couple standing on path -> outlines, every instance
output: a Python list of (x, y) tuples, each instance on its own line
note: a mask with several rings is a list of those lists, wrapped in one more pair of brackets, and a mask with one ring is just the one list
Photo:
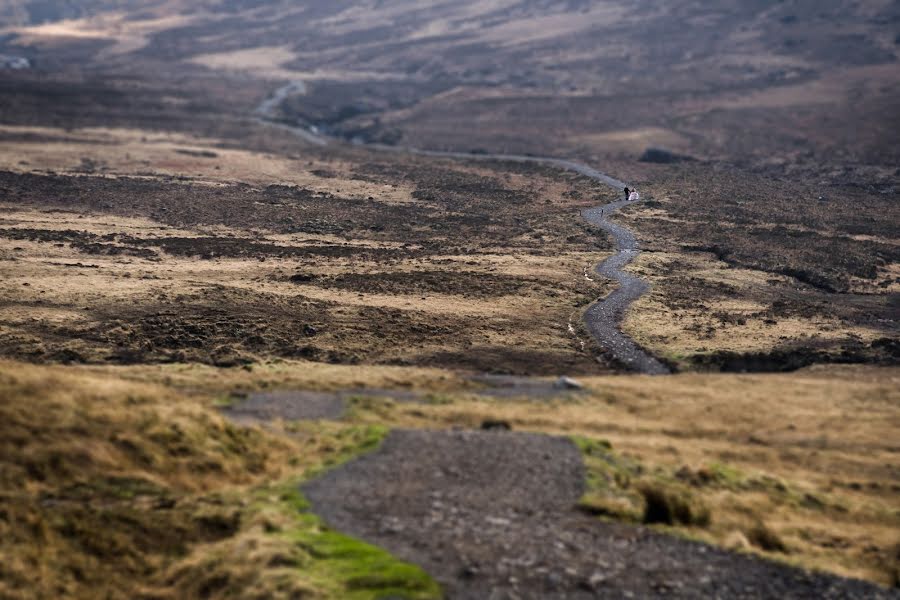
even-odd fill
[[(630, 189), (627, 185), (624, 189), (625, 201), (638, 201), (640, 198), (640, 196), (636, 189)], [(604, 208), (600, 207), (600, 216), (603, 217), (605, 212)]]
[(626, 186), (624, 189), (625, 199), (628, 201), (636, 201), (640, 199), (639, 193), (635, 190), (631, 190)]

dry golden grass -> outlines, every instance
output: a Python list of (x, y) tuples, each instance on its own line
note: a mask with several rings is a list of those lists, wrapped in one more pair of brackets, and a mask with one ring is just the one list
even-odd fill
[(221, 507), (211, 500), (197, 497), (223, 487), (237, 487), (282, 477), (287, 459), (298, 451), (288, 442), (232, 426), (194, 401), (189, 401), (162, 387), (73, 372), (4, 362), (0, 367), (0, 421), (3, 432), (0, 471), (4, 508), (0, 526), (4, 594), (27, 597), (88, 596), (94, 585), (121, 589), (120, 597), (128, 597), (128, 579), (145, 577), (162, 566), (164, 555), (184, 553), (186, 543), (217, 537), (216, 529), (228, 530), (233, 527), (234, 507)]
[[(606, 282), (588, 280), (584, 274), (603, 258), (579, 226), (575, 211), (587, 189), (576, 190), (565, 180), (516, 172), (496, 172), (481, 166), (452, 164), (454, 171), (497, 180), (540, 206), (542, 226), (506, 235), (485, 234), (477, 253), (455, 244), (436, 226), (430, 247), (419, 238), (409, 245), (393, 228), (403, 228), (403, 220), (388, 219), (382, 228), (362, 229), (373, 202), (404, 210), (424, 211), (438, 220), (445, 210), (438, 197), (412, 193), (422, 185), (392, 174), (370, 178), (347, 158), (275, 158), (256, 153), (218, 148), (216, 140), (121, 129), (82, 129), (69, 132), (53, 128), (9, 127), (0, 129), (13, 140), (0, 151), (0, 166), (25, 172), (37, 164), (66, 173), (71, 180), (100, 193), (121, 176), (130, 179), (115, 185), (142, 187), (130, 178), (152, 180), (178, 194), (189, 184), (198, 198), (188, 220), (173, 219), (169, 208), (148, 214), (126, 206), (73, 207), (67, 192), (52, 190), (40, 199), (47, 207), (0, 203), (0, 291), (9, 302), (0, 327), (0, 341), (6, 355), (19, 358), (57, 351), (60, 344), (90, 363), (102, 360), (114, 344), (81, 333), (103, 327), (123, 314), (168, 312), (175, 303), (179, 320), (194, 320), (197, 311), (184, 305), (227, 296), (231, 300), (218, 306), (236, 320), (246, 317), (248, 304), (266, 307), (278, 302), (319, 306), (286, 318), (281, 310), (279, 328), (317, 319), (315, 340), (305, 340), (292, 331), (283, 338), (297, 341), (298, 351), (278, 350), (278, 357), (307, 356), (321, 360), (330, 351), (345, 361), (438, 365), (449, 352), (451, 361), (488, 362), (483, 370), (494, 369), (509, 347), (533, 355), (539, 369), (548, 353), (563, 356), (580, 371), (595, 369), (595, 364), (570, 333), (569, 324), (580, 321), (579, 310), (600, 294)], [(341, 215), (338, 232), (284, 231), (281, 216), (241, 227), (212, 199), (225, 188), (235, 194), (235, 180), (263, 188), (269, 184), (296, 185), (315, 196), (314, 206), (328, 203), (317, 196), (329, 193), (361, 204)], [(153, 250), (137, 257), (110, 247), (88, 250), (72, 239), (117, 239), (155, 248), (174, 242), (180, 249)], [(394, 342), (370, 335), (360, 324), (380, 322), (371, 315), (394, 315), (419, 331), (408, 333), (398, 324)], [(573, 227), (576, 243), (565, 242), (560, 227), (543, 219), (548, 205), (573, 211), (563, 225)], [(264, 349), (247, 350), (247, 360), (262, 360), (273, 355), (269, 337)], [(209, 244), (231, 248), (221, 255), (201, 249)], [(188, 254), (194, 240), (205, 261)], [(191, 175), (187, 183), (167, 179), (180, 173)], [(254, 189), (254, 202), (272, 201)], [(297, 228), (315, 231), (316, 223), (299, 223)], [(42, 337), (45, 326), (55, 328), (52, 339)], [(446, 178), (440, 168), (432, 176), (438, 184)], [(94, 173), (78, 173), (84, 160)], [(206, 360), (185, 354), (178, 361)], [(166, 202), (173, 196), (167, 191), (159, 197)], [(241, 345), (243, 340), (229, 339), (227, 344)], [(300, 272), (308, 281), (291, 279)], [(402, 284), (419, 278), (422, 285)], [(273, 206), (295, 207), (293, 201)], [(384, 274), (386, 283), (371, 280)]]
[[(768, 352), (786, 343), (800, 341), (813, 346), (820, 342), (833, 342), (851, 338), (868, 343), (885, 336), (884, 330), (850, 323), (836, 315), (780, 316), (774, 321), (769, 313), (772, 303), (783, 298), (783, 289), (791, 282), (787, 276), (731, 266), (708, 254), (660, 252), (642, 254), (629, 270), (658, 284), (631, 306), (623, 324), (623, 330), (655, 354), (686, 366), (685, 359), (715, 351), (729, 351), (739, 353)], [(714, 290), (723, 285), (735, 291), (708, 297), (673, 298), (671, 294), (679, 289), (677, 284), (665, 281), (666, 277), (691, 278), (696, 286)], [(677, 264), (677, 271), (672, 271), (672, 264)]]
[[(187, 291), (220, 285), (290, 298), (298, 296), (346, 305), (418, 310), (439, 315), (509, 318), (525, 313), (546, 314), (559, 306), (559, 298), (517, 294), (481, 299), (432, 292), (424, 299), (421, 293), (367, 293), (288, 282), (286, 274), (297, 270), (297, 259), (271, 257), (262, 265), (256, 257), (219, 259), (201, 263), (193, 257), (162, 255), (161, 260), (135, 262), (115, 256), (87, 256), (75, 249), (19, 239), (0, 239), (0, 271), (5, 277), (5, 294), (28, 302), (37, 294), (44, 303), (88, 305), (111, 301), (149, 303), (160, 293)], [(76, 227), (80, 231), (100, 236), (125, 233), (146, 240), (176, 236), (190, 238), (219, 235), (278, 245), (314, 245), (334, 243), (361, 247), (391, 247), (391, 243), (338, 238), (334, 236), (311, 234), (270, 234), (235, 230), (222, 226), (207, 226), (190, 230), (173, 227), (145, 218), (23, 210), (0, 203), (0, 228), (62, 231)], [(354, 257), (316, 258), (306, 261), (304, 272), (320, 275), (337, 275), (362, 271), (413, 272), (419, 270), (539, 277), (560, 286), (566, 285), (575, 273), (591, 267), (598, 259), (596, 253), (571, 252), (556, 256), (532, 256), (525, 254), (466, 256), (436, 256), (430, 259), (395, 259), (388, 265)], [(45, 307), (17, 307), (14, 311), (20, 322), (45, 311)], [(565, 332), (564, 325), (557, 328), (557, 334)], [(72, 264), (87, 261), (80, 269)], [(96, 295), (97, 289), (104, 289), (102, 297)]]
[[(349, 173), (353, 166), (339, 159), (324, 159), (312, 154), (285, 156), (277, 156), (246, 150), (226, 148), (223, 140), (170, 132), (159, 132), (137, 129), (92, 127), (66, 130), (62, 128), (0, 125), (0, 134), (11, 137), (0, 146), (0, 169), (17, 172), (46, 171), (72, 175), (92, 174), (113, 177), (157, 178), (188, 177), (192, 184), (215, 186), (236, 181), (264, 187), (273, 184), (302, 186), (314, 192), (339, 194), (345, 198), (364, 199), (371, 196), (388, 204), (411, 203), (412, 188), (398, 184), (384, 185), (353, 178)], [(322, 171), (336, 172), (342, 176), (321, 176)]]
[(236, 484), (246, 484), (278, 476), (286, 457), (296, 450), (284, 442), (261, 437), (251, 431), (234, 429), (223, 419), (207, 411), (200, 402), (190, 401), (163, 387), (61, 369), (39, 367), (6, 362), (0, 372), (0, 392), (3, 396), (3, 456), (9, 461), (3, 470), (4, 489), (18, 489), (28, 493), (38, 493), (75, 485), (94, 476), (139, 478), (153, 485), (166, 485), (180, 491), (197, 492), (224, 481)]
[(444, 392), (474, 389), (474, 385), (453, 372), (438, 369), (405, 367), (331, 364), (277, 359), (238, 369), (223, 369), (201, 364), (173, 364), (118, 366), (91, 366), (77, 367), (78, 371), (98, 377), (109, 377), (136, 382), (167, 386), (206, 402), (213, 401), (233, 392), (245, 392), (275, 389), (295, 389), (330, 391), (365, 387), (383, 389), (413, 389), (431, 392)]
[(682, 110), (717, 109), (752, 108), (779, 108), (820, 104), (838, 105), (849, 102), (856, 90), (872, 81), (896, 81), (900, 75), (900, 70), (895, 63), (885, 65), (869, 65), (834, 69), (830, 70), (820, 79), (793, 85), (776, 87), (747, 94), (725, 94), (714, 100), (701, 101), (691, 100), (678, 107)]
[(288, 46), (274, 46), (270, 47), (258, 47), (225, 52), (197, 55), (190, 58), (191, 62), (213, 69), (242, 72), (258, 77), (277, 79), (290, 79), (297, 78), (301, 73), (285, 69), (282, 65), (296, 60), (297, 56)]
[(568, 141), (574, 145), (581, 145), (593, 148), (603, 148), (605, 153), (611, 155), (638, 156), (649, 147), (660, 147), (677, 152), (688, 152), (690, 148), (690, 142), (688, 138), (672, 130), (658, 127), (640, 127), (642, 128), (596, 133), (590, 133), (574, 134)]
[[(371, 598), (403, 589), (413, 598), (435, 598), (437, 587), (418, 569), (395, 561), (386, 553), (327, 530), (308, 512), (296, 486), (301, 477), (377, 444), (385, 430), (379, 428), (338, 425), (286, 435), (232, 425), (211, 409), (211, 399), (192, 398), (167, 387), (78, 369), (0, 362), (0, 525), (0, 597), (31, 598), (63, 597), (72, 598), (236, 598)], [(364, 586), (353, 582), (360, 570), (382, 572), (382, 578)]]
[(101, 57), (111, 57), (129, 53), (139, 50), (145, 46), (152, 35), (165, 30), (189, 25), (197, 19), (186, 15), (166, 15), (157, 17), (146, 15), (142, 18), (134, 18), (121, 12), (111, 12), (90, 18), (70, 19), (30, 26), (3, 28), (4, 33), (15, 32), (24, 45), (41, 46), (67, 40), (80, 39), (109, 40), (112, 44), (99, 53)]

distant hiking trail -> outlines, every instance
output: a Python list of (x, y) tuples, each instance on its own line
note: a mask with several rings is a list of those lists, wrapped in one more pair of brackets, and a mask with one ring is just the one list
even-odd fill
[[(640, 254), (639, 245), (633, 233), (625, 227), (609, 221), (609, 217), (633, 202), (625, 199), (585, 210), (581, 214), (588, 223), (601, 228), (613, 237), (616, 252), (594, 268), (598, 274), (615, 280), (620, 285), (612, 293), (590, 305), (585, 313), (585, 322), (594, 339), (617, 361), (628, 369), (639, 373), (657, 375), (670, 373), (670, 369), (643, 349), (619, 329), (625, 312), (632, 303), (649, 290), (649, 283), (622, 270)], [(375, 150), (432, 157), (544, 164), (575, 172), (607, 185), (621, 193), (627, 187), (625, 183), (585, 165), (565, 159), (509, 154), (476, 154), (460, 152), (425, 150), (415, 148), (372, 143), (360, 145)], [(289, 125), (279, 121), (274, 113), (281, 101), (291, 94), (304, 92), (305, 87), (295, 82), (281, 87), (257, 107), (255, 114), (260, 121), (286, 129), (317, 145), (326, 145), (329, 139), (301, 127)]]
[[(419, 565), (440, 584), (447, 598), (474, 600), (633, 598), (817, 598), (876, 599), (892, 597), (892, 593), (866, 582), (806, 571), (663, 534), (642, 527), (601, 521), (576, 507), (585, 490), (586, 471), (580, 451), (571, 439), (543, 434), (505, 431), (393, 430), (378, 449), (328, 471), (301, 486), (313, 509), (331, 527), (385, 549), (399, 558)], [(642, 373), (668, 373), (667, 369), (616, 328), (627, 306), (648, 289), (647, 283), (621, 270), (639, 254), (637, 243), (631, 231), (606, 219), (629, 202), (623, 200), (582, 212), (585, 219), (614, 237), (617, 252), (595, 268), (599, 274), (615, 279), (621, 286), (588, 309), (585, 319), (593, 335), (621, 362)], [(405, 402), (428, 401), (415, 391), (356, 389), (328, 393), (301, 391), (249, 394), (224, 413), (239, 423), (263, 423), (275, 419), (306, 420), (339, 419), (352, 398), (359, 396)], [(537, 379), (478, 376), (472, 379), (487, 386), (477, 392), (495, 399), (526, 397), (534, 401), (580, 392)], [(381, 150), (441, 157), (545, 163), (572, 170), (621, 190), (625, 184), (583, 165), (559, 159), (503, 155), (475, 155), (367, 145)], [(267, 121), (277, 101), (260, 107), (256, 115)]]

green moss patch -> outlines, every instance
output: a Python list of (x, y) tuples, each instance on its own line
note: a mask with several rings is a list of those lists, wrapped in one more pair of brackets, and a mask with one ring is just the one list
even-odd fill
[(579, 503), (581, 509), (595, 515), (627, 522), (704, 527), (710, 523), (711, 513), (705, 503), (686, 486), (665, 470), (657, 469), (651, 472), (640, 463), (616, 453), (608, 441), (577, 437), (572, 439), (582, 452), (587, 472), (587, 491)]

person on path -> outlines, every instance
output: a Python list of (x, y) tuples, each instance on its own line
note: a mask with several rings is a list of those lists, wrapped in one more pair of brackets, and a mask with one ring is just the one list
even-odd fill
[(640, 196), (638, 192), (636, 190), (632, 190), (628, 198), (629, 201), (636, 201), (640, 200)]
[(625, 198), (627, 201), (630, 195), (630, 191), (628, 187), (626, 186), (624, 189)]

